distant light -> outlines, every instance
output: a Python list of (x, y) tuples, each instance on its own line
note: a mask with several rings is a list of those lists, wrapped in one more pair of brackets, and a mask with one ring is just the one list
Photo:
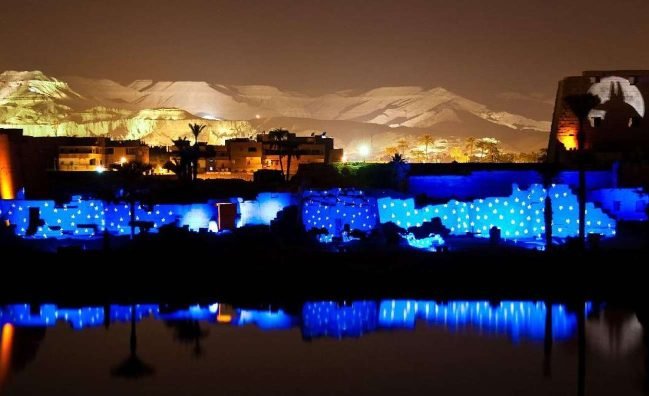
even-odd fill
[(122, 165), (126, 163), (127, 161), (126, 157), (122, 156), (124, 157), (121, 157), (119, 162), (121, 163), (119, 164), (123, 164)]
[(359, 147), (359, 154), (363, 157), (365, 158), (369, 156), (371, 151), (369, 146), (365, 144), (364, 144)]
[(260, 119), (261, 118), (259, 114), (256, 114), (255, 117), (256, 119)]
[(101, 165), (97, 165), (99, 166), (96, 166), (95, 171), (98, 173), (102, 173), (107, 169), (103, 166)]

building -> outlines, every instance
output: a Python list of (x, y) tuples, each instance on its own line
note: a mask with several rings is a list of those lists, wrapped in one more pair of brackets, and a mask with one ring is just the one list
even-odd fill
[(559, 81), (548, 149), (548, 160), (555, 163), (566, 164), (574, 163), (576, 158), (578, 119), (568, 106), (565, 97), (589, 93), (599, 97), (601, 103), (591, 110), (584, 125), (585, 139), (585, 148), (591, 161), (602, 164), (610, 164), (617, 161), (623, 162), (649, 159), (649, 121), (646, 116), (645, 100), (649, 98), (649, 70), (617, 70), (615, 71), (586, 71), (580, 76), (571, 76)]
[(230, 169), (235, 172), (246, 172), (251, 173), (262, 168), (262, 143), (250, 139), (240, 138), (235, 139), (230, 139), (225, 141), (226, 152), (228, 153), (230, 164)]
[(102, 171), (112, 165), (117, 165), (129, 162), (134, 162), (149, 163), (149, 147), (140, 141), (114, 141), (109, 138), (98, 137), (100, 138), (78, 138), (70, 144), (59, 146), (58, 153), (58, 165), (57, 170), (62, 171)]
[(263, 155), (262, 160), (264, 169), (280, 170), (284, 171), (288, 169), (291, 176), (296, 174), (300, 164), (323, 163), (329, 164), (343, 161), (343, 149), (334, 149), (334, 142), (332, 137), (326, 137), (326, 131), (318, 135), (314, 134), (302, 137), (290, 132), (285, 132), (285, 140), (278, 141), (274, 139), (272, 133), (262, 133), (257, 136), (257, 142), (261, 143)]

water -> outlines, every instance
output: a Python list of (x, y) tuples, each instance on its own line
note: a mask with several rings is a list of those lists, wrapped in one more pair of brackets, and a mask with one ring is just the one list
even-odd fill
[[(483, 394), (516, 395), (579, 394), (579, 306), (554, 305), (548, 310), (543, 302), (503, 302), (382, 300), (345, 302), (309, 302), (290, 309), (269, 308), (259, 309), (240, 308), (218, 303), (183, 307), (153, 304), (70, 307), (19, 304), (0, 306), (1, 347), (0, 360), (0, 393), (8, 395), (211, 395), (215, 394), (264, 395), (404, 395), (417, 394), (468, 395)], [(642, 327), (633, 311), (587, 303), (584, 307), (585, 395), (641, 395), (647, 377)]]

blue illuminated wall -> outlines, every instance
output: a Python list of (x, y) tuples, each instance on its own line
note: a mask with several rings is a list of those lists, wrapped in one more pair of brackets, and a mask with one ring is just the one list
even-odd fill
[(303, 336), (307, 338), (326, 337), (340, 338), (345, 337), (358, 337), (368, 332), (376, 330), (378, 323), (378, 308), (376, 303), (372, 301), (357, 301), (347, 306), (342, 306), (334, 302), (322, 302), (304, 303), (302, 313), (302, 328)]
[[(30, 238), (89, 238), (101, 235), (105, 230), (114, 235), (130, 235), (130, 205), (126, 203), (114, 204), (107, 204), (100, 200), (84, 200), (76, 197), (72, 202), (57, 206), (54, 201), (12, 200), (0, 200), (0, 219), (5, 219), (16, 226), (16, 232), (18, 236), (26, 237), (29, 223), (29, 208), (38, 208), (40, 217), (44, 222)], [(194, 232), (202, 228), (213, 229), (210, 225), (215, 224), (218, 216), (217, 201), (209, 201), (205, 203), (181, 204), (160, 204), (149, 207), (139, 204), (135, 204), (135, 220), (153, 223), (150, 232), (156, 233), (161, 226), (174, 224), (180, 227), (186, 226)], [(247, 201), (232, 199), (238, 203), (239, 219), (238, 226), (257, 224), (269, 225), (279, 211), (294, 203), (295, 199), (290, 193), (263, 193), (258, 195), (257, 200)], [(137, 227), (135, 233), (140, 233)]]
[[(19, 200), (5, 201), (0, 201), (0, 214), (16, 226), (16, 234), (20, 236), (26, 236), (29, 222), (29, 208), (39, 208), (39, 218), (45, 222), (32, 237), (37, 238), (80, 238), (101, 235), (104, 230), (116, 235), (125, 235), (130, 234), (130, 204), (106, 204), (99, 200), (87, 200), (77, 199), (69, 203), (57, 206), (54, 201), (23, 201)], [(135, 206), (136, 221), (149, 221), (154, 225), (150, 232), (157, 232), (159, 227), (169, 224), (176, 224), (180, 226), (188, 226), (191, 230), (196, 231), (200, 228), (207, 228), (210, 220), (216, 219), (217, 213), (215, 205), (211, 203), (203, 204), (165, 204), (155, 205), (150, 208), (139, 204)], [(136, 233), (140, 231), (136, 227)]]
[(607, 212), (611, 214), (618, 220), (635, 221), (647, 221), (647, 209), (649, 202), (649, 195), (638, 188), (612, 188), (610, 189), (601, 189), (593, 191), (589, 194), (589, 199), (595, 202)]
[(29, 223), (29, 208), (40, 208), (40, 218), (44, 220), (44, 225), (39, 227), (33, 237), (40, 238), (86, 237), (101, 233), (106, 226), (104, 205), (101, 201), (93, 200), (84, 201), (78, 200), (57, 208), (54, 201), (33, 201), (11, 200), (9, 201), (0, 201), (0, 216), (16, 226), (16, 234), (20, 236), (26, 236)]
[(255, 200), (239, 200), (238, 203), (240, 219), (237, 226), (241, 227), (249, 225), (269, 225), (277, 216), (278, 212), (289, 206), (297, 204), (296, 200), (291, 193), (260, 193)]
[[(535, 184), (526, 189), (520, 189), (514, 185), (510, 196), (485, 198), (466, 202), (452, 200), (445, 204), (424, 206), (416, 209), (414, 199), (403, 199), (381, 198), (377, 200), (380, 223), (392, 222), (404, 228), (421, 226), (423, 222), (439, 217), (444, 225), (455, 235), (461, 235), (471, 231), (479, 236), (488, 237), (490, 227), (495, 226), (501, 230), (501, 236), (508, 239), (540, 238), (544, 232), (544, 203), (546, 192), (542, 185)], [(567, 185), (553, 185), (549, 192), (552, 199), (553, 217), (553, 235), (562, 238), (578, 235), (578, 202), (576, 196)], [(615, 235), (616, 221), (589, 202), (586, 208), (586, 233), (599, 233), (608, 237)]]
[(340, 236), (346, 223), (351, 230), (356, 229), (363, 231), (370, 231), (376, 226), (378, 218), (375, 198), (367, 196), (363, 191), (342, 189), (341, 188), (322, 191), (308, 191), (304, 193), (302, 208), (302, 217), (304, 225), (307, 230), (314, 228), (325, 228), (332, 235)]

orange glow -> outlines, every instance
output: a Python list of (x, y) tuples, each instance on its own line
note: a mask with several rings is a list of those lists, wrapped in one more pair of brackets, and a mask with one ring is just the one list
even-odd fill
[(222, 323), (230, 323), (232, 320), (232, 316), (227, 314), (218, 314), (216, 318), (217, 322)]
[(4, 135), (0, 135), (0, 199), (15, 199), (11, 170), (10, 151), (10, 146), (8, 136)]
[(0, 386), (4, 384), (9, 372), (12, 348), (13, 344), (14, 328), (12, 324), (6, 324), (2, 327), (2, 331), (0, 337)]
[(577, 136), (576, 129), (572, 127), (565, 127), (560, 129), (557, 135), (558, 140), (564, 145), (567, 150), (573, 150), (577, 149)]

